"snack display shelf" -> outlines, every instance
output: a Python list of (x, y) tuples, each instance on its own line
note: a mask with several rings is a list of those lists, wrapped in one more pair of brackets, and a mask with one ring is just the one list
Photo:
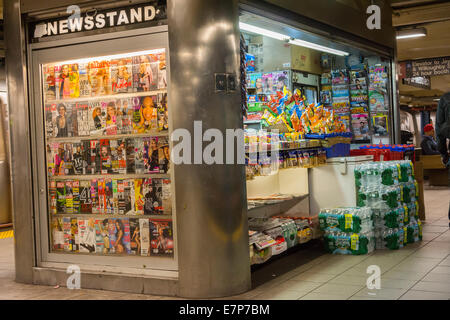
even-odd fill
[(284, 213), (297, 204), (301, 201), (307, 198), (310, 194), (296, 194), (285, 200), (267, 200), (263, 203), (259, 205), (251, 206), (251, 200), (249, 200), (248, 213), (248, 217), (253, 218), (251, 217), (257, 218), (255, 217), (262, 218), (267, 218)]
[(159, 93), (166, 93), (168, 89), (161, 89), (150, 91), (132, 92), (126, 93), (118, 93), (110, 95), (104, 95), (92, 96), (72, 98), (58, 99), (51, 100), (51, 99), (45, 100), (46, 104), (71, 103), (69, 102), (82, 102), (99, 100), (118, 99), (130, 98), (155, 95)]
[(62, 175), (49, 177), (49, 180), (84, 180), (105, 179), (105, 178), (112, 179), (130, 179), (151, 178), (155, 178), (170, 179), (170, 173), (165, 174), (153, 173), (146, 173), (144, 174), (108, 174), (86, 175)]
[(157, 219), (172, 218), (172, 214), (147, 215), (125, 214), (90, 214), (70, 213), (57, 213), (52, 215), (54, 216), (52, 217), (58, 217), (63, 218), (65, 217), (86, 219), (95, 218), (101, 219), (108, 218), (137, 218), (141, 219), (142, 218)]
[(49, 142), (75, 142), (85, 140), (91, 140), (108, 139), (112, 140), (119, 139), (133, 138), (148, 137), (162, 137), (169, 136), (169, 134), (166, 130), (165, 132), (158, 131), (156, 132), (151, 132), (136, 134), (130, 134), (108, 135), (94, 135), (86, 136), (68, 137), (52, 138), (48, 137), (47, 140)]

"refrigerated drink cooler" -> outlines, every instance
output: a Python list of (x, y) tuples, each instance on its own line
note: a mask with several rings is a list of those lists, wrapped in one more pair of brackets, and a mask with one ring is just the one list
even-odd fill
[(348, 207), (352, 207), (356, 206), (356, 194), (354, 172), (355, 166), (367, 162), (373, 161), (373, 155), (368, 156), (342, 157), (327, 159), (327, 165), (318, 167), (311, 169), (308, 176), (310, 192), (310, 215), (314, 216), (318, 214), (322, 208), (331, 208), (344, 206)]

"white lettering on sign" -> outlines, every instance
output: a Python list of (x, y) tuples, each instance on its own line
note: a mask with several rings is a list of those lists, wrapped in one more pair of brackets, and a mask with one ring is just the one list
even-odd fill
[(82, 30), (83, 21), (83, 17), (79, 18), (71, 19), (68, 20), (69, 24), (69, 29), (70, 27), (71, 32), (80, 31)]
[(104, 12), (93, 15), (89, 15), (81, 16), (79, 6), (69, 6), (67, 9), (67, 13), (73, 13), (69, 18), (38, 23), (35, 25), (34, 34), (35, 39), (45, 36), (49, 36), (96, 29), (101, 29), (107, 27), (111, 27), (145, 22), (155, 20), (157, 13), (160, 14), (154, 6), (143, 6), (135, 8), (126, 8), (118, 10)]
[(131, 9), (131, 23), (140, 22), (142, 22), (142, 8), (134, 9), (135, 8)]
[(144, 19), (146, 21), (150, 21), (154, 19), (156, 14), (155, 8), (152, 6), (148, 6), (144, 7), (145, 16)]
[(103, 28), (105, 25), (106, 24), (105, 19), (105, 15), (103, 14), (98, 14), (96, 17), (96, 27), (99, 28)]
[(47, 35), (53, 35), (51, 34), (55, 35), (58, 34), (58, 26), (57, 22), (53, 22), (55, 23), (48, 23), (47, 28)]
[(88, 30), (92, 30), (94, 27), (93, 17), (92, 16), (88, 16), (84, 19), (85, 25), (85, 29)]
[(68, 27), (68, 20), (60, 20), (59, 23), (59, 33), (62, 34), (67, 33), (69, 32)]
[(122, 23), (129, 24), (129, 21), (125, 10), (121, 10), (119, 14), (118, 21), (117, 20), (117, 25), (121, 25)]
[(105, 14), (107, 15), (106, 16), (110, 17), (109, 18), (109, 24), (110, 26), (114, 26), (114, 18), (117, 14), (117, 12), (109, 12)]

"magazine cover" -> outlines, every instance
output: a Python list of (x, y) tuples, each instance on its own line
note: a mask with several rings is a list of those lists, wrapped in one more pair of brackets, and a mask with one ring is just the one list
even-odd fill
[(99, 200), (98, 189), (98, 182), (96, 179), (92, 179), (94, 180), (91, 180), (91, 186), (90, 190), (91, 200), (91, 206), (92, 214), (100, 214)]
[(273, 82), (275, 86), (275, 90), (279, 92), (282, 92), (284, 87), (291, 88), (290, 78), (289, 75), (288, 71), (274, 71), (276, 72), (272, 72), (273, 78)]
[(163, 89), (167, 88), (167, 81), (166, 66), (165, 51), (158, 54), (157, 53), (158, 61), (158, 84), (157, 88), (159, 89)]
[(101, 170), (101, 174), (108, 174), (112, 173), (111, 152), (110, 148), (109, 141), (108, 139), (103, 139), (99, 141), (100, 145), (100, 150)]
[(51, 65), (47, 65), (43, 67), (44, 85), (44, 91), (45, 101), (49, 101), (57, 99), (56, 98), (56, 84), (55, 67)]
[(95, 253), (96, 249), (96, 239), (95, 220), (91, 218), (92, 219), (78, 219), (78, 228), (79, 232), (80, 244), (79, 251), (89, 253)]
[(64, 229), (63, 218), (54, 218), (56, 217), (52, 218), (52, 246), (53, 250), (60, 251), (64, 250), (65, 238)]
[(73, 147), (72, 143), (65, 143), (64, 146), (64, 174), (67, 175), (72, 175), (74, 174), (73, 161)]
[(57, 201), (58, 197), (57, 190), (57, 185), (56, 181), (52, 180), (50, 181), (49, 182), (49, 203), (50, 213), (52, 214), (56, 214), (58, 213), (57, 208)]
[(88, 77), (91, 89), (91, 95), (96, 96), (107, 95), (111, 94), (111, 85), (110, 66), (110, 62), (105, 60), (106, 61), (95, 61), (89, 62), (88, 67)]
[(125, 93), (133, 91), (132, 72), (132, 62), (131, 58), (124, 58), (122, 59), (116, 59), (111, 61), (111, 77), (112, 93)]
[(356, 140), (365, 140), (370, 139), (369, 130), (369, 125), (368, 114), (352, 114), (351, 119), (352, 117), (352, 121), (353, 139)]
[(126, 141), (126, 159), (127, 173), (130, 174), (136, 173), (135, 158), (136, 157), (135, 152), (136, 151), (135, 147), (135, 143), (136, 139), (130, 138), (128, 138), (124, 141)]
[(84, 157), (85, 153), (83, 149), (83, 145), (80, 140), (79, 142), (75, 142), (71, 145), (73, 145), (73, 152), (72, 159), (74, 174), (77, 175), (85, 175), (87, 172), (87, 162)]
[(139, 220), (141, 219), (134, 218), (130, 218), (129, 220), (130, 236), (130, 254), (136, 255), (140, 255), (141, 254), (141, 250), (140, 229), (140, 225)]
[(89, 104), (85, 102), (77, 102), (75, 105), (77, 116), (76, 114), (77, 122), (76, 120), (77, 126), (78, 136), (86, 136), (90, 135), (89, 118)]
[(59, 95), (58, 99), (70, 99), (71, 97), (71, 83), (70, 79), (71, 67), (69, 64), (65, 64), (63, 65), (62, 65), (60, 70), (57, 76), (58, 78)]
[(124, 139), (121, 139), (117, 140), (111, 140), (110, 143), (111, 152), (112, 166), (112, 173), (117, 174), (125, 174), (127, 173), (126, 152), (126, 140)]
[(156, 90), (158, 86), (158, 75), (159, 63), (153, 55), (143, 55), (139, 56), (133, 57), (133, 84), (135, 91), (139, 92), (143, 92), (147, 91)]
[[(159, 158), (158, 137), (152, 137), (148, 138), (135, 139), (139, 141), (135, 143), (135, 147), (137, 143), (135, 164), (136, 168), (136, 173), (160, 173), (159, 162)], [(138, 172), (138, 167), (140, 171), (142, 168), (143, 163), (143, 172)]]
[(52, 121), (54, 118), (53, 137), (69, 137), (73, 136), (73, 126), (72, 122), (73, 118), (73, 105), (69, 103), (60, 103), (56, 105), (56, 109), (57, 113), (55, 118), (54, 108), (55, 108), (54, 104), (51, 108), (52, 114)]
[[(257, 89), (257, 93), (258, 93), (262, 93), (262, 73), (249, 73), (248, 78), (249, 76), (249, 81), (247, 85), (247, 88), (253, 88)], [(259, 89), (259, 92), (258, 91)]]
[(120, 126), (120, 133), (123, 134), (131, 134), (133, 131), (132, 122), (134, 111), (134, 107), (133, 100), (135, 99), (121, 99), (120, 102), (120, 120), (121, 122), (119, 128)]
[(113, 202), (113, 190), (112, 179), (105, 179), (105, 189), (106, 209), (106, 214), (112, 214), (114, 213)]
[(387, 115), (381, 114), (379, 114), (372, 117), (373, 121), (373, 126), (374, 134), (376, 135), (383, 136), (388, 135), (388, 122)]
[(65, 205), (65, 211), (63, 211), (67, 214), (72, 214), (73, 212), (73, 193), (72, 186), (73, 182), (71, 180), (67, 180), (65, 183), (66, 200)]
[(57, 104), (46, 104), (45, 107), (45, 126), (46, 134), (47, 138), (51, 138), (56, 137), (58, 132), (56, 126), (56, 119), (58, 115), (58, 111)]
[[(116, 180), (117, 190), (117, 194), (114, 194), (115, 200), (116, 202), (117, 200), (117, 214), (123, 215), (124, 213), (125, 215), (125, 201), (124, 184), (124, 180), (118, 179), (120, 180)], [(114, 190), (114, 184), (113, 186), (113, 192)]]
[(274, 83), (273, 74), (271, 73), (263, 73), (262, 78), (263, 88), (263, 92), (267, 94), (272, 94), (276, 90), (276, 86)]
[(335, 84), (347, 84), (349, 83), (349, 79), (347, 70), (345, 69), (340, 69), (338, 70), (332, 70), (331, 72), (332, 82), (333, 86)]
[[(152, 96), (146, 96), (140, 97), (139, 105), (134, 104), (133, 127), (133, 133), (145, 133), (154, 132), (158, 131), (158, 116), (157, 101), (158, 95), (154, 95)], [(133, 103), (137, 102), (134, 99)]]
[(90, 87), (88, 72), (88, 64), (86, 63), (82, 63), (84, 64), (79, 64), (79, 79), (80, 97), (90, 97), (92, 94), (91, 85)]
[(168, 137), (159, 137), (158, 142), (158, 155), (159, 161), (158, 159), (159, 165), (159, 172), (161, 173), (165, 173), (169, 172), (170, 166), (170, 150), (168, 141)]
[(133, 143), (134, 147), (134, 170), (136, 174), (141, 174), (146, 172), (145, 164), (147, 159), (148, 159), (148, 144), (146, 147), (144, 143), (144, 138), (135, 138)]
[(150, 252), (150, 236), (149, 223), (149, 219), (139, 219), (140, 234), (140, 238), (141, 242), (140, 243), (141, 253), (140, 251), (141, 256), (148, 256)]
[(79, 247), (80, 241), (78, 233), (78, 229), (77, 218), (71, 218), (71, 233), (72, 251), (75, 252), (79, 252)]
[(97, 180), (98, 204), (98, 210), (99, 210), (98, 214), (106, 214), (106, 201), (105, 184), (105, 180), (103, 179), (99, 179)]
[(113, 179), (112, 182), (112, 214), (117, 215), (119, 214), (119, 190), (118, 188), (119, 180)]
[(95, 252), (101, 254), (105, 254), (109, 253), (110, 244), (109, 235), (109, 228), (108, 219), (99, 219), (95, 220), (95, 241), (96, 243)]
[(56, 182), (57, 200), (57, 207), (56, 205), (57, 213), (61, 214), (65, 212), (66, 204), (66, 197), (65, 182), (63, 181), (58, 181)]
[(102, 112), (102, 106), (101, 102), (97, 101), (91, 101), (89, 104), (89, 122), (90, 134), (93, 135), (102, 135), (104, 131), (106, 124), (106, 114)]
[(80, 201), (80, 213), (85, 214), (91, 214), (92, 212), (92, 208), (91, 187), (91, 181), (89, 180), (81, 180), (80, 183), (80, 197), (79, 195)]
[(172, 226), (172, 220), (164, 219), (150, 219), (150, 233), (151, 247), (151, 251), (150, 255), (155, 256), (160, 256), (173, 257), (174, 251), (173, 233)]
[[(128, 218), (119, 218), (117, 219), (112, 219), (115, 227), (115, 243), (113, 247), (111, 242), (111, 249), (114, 248), (114, 253), (119, 254), (131, 254), (130, 237), (130, 227)], [(109, 240), (111, 241), (111, 235)]]
[(63, 164), (64, 157), (63, 152), (64, 154), (64, 149), (60, 150), (59, 143), (55, 142), (57, 143), (51, 143), (47, 144), (47, 171), (49, 177), (56, 176), (60, 175), (60, 169), (62, 168)]
[(64, 251), (69, 252), (73, 251), (72, 250), (72, 235), (71, 218), (69, 217), (64, 217), (63, 220), (64, 241)]
[(117, 241), (118, 229), (116, 226), (116, 219), (108, 218), (110, 219), (104, 219), (108, 221), (107, 222), (109, 237), (109, 253), (110, 253), (114, 254), (117, 253), (117, 247), (118, 243)]
[(119, 186), (118, 184), (119, 192), (119, 214), (134, 214), (134, 192), (132, 192), (132, 189), (134, 189), (134, 181), (132, 180), (119, 180)]
[(370, 109), (371, 113), (386, 112), (388, 111), (388, 107), (386, 104), (387, 98), (387, 94), (385, 90), (381, 89), (375, 89), (371, 88), (369, 91), (369, 101)]
[(170, 179), (162, 179), (162, 202), (163, 214), (171, 214), (172, 212), (172, 207), (171, 188), (171, 183)]
[(143, 191), (142, 192), (144, 196), (144, 214), (146, 215), (150, 215), (155, 214), (155, 208), (154, 210), (155, 204), (158, 206), (157, 191), (155, 187), (155, 180), (157, 179), (148, 178), (144, 178), (143, 181), (142, 187)]
[(79, 65), (75, 63), (70, 65), (69, 82), (70, 80), (70, 98), (78, 98), (80, 95), (79, 73)]
[(168, 121), (168, 116), (167, 97), (167, 93), (160, 93), (162, 94), (158, 94), (158, 130), (161, 131), (168, 131), (168, 126), (169, 128)]
[(73, 180), (72, 185), (72, 195), (73, 201), (72, 199), (73, 205), (73, 213), (80, 213), (80, 181), (78, 180)]
[(89, 158), (88, 163), (89, 161), (89, 167), (88, 167), (90, 174), (96, 174), (101, 172), (101, 167), (100, 148), (100, 144), (98, 140), (89, 140)]
[(102, 102), (102, 110), (105, 110), (106, 115), (105, 130), (106, 135), (117, 135), (118, 133), (117, 122), (118, 118), (118, 114), (115, 101), (110, 101), (108, 102)]
[(134, 179), (134, 200), (135, 208), (134, 206), (135, 214), (138, 215), (143, 215), (144, 213), (144, 206), (145, 202), (143, 192), (143, 180), (145, 179), (137, 178), (139, 179)]

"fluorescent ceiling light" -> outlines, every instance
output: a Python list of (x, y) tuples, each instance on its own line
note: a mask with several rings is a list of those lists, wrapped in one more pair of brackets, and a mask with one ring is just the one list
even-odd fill
[(294, 40), (290, 40), (289, 43), (300, 46), (305, 47), (316, 50), (326, 52), (340, 56), (347, 56), (350, 54), (347, 52), (323, 46), (313, 43), (301, 40), (295, 39)]
[(397, 31), (397, 34), (396, 39), (401, 39), (412, 38), (423, 37), (427, 35), (427, 32), (425, 28), (413, 28), (415, 29), (411, 29), (401, 30)]
[(291, 37), (275, 32), (273, 32), (269, 30), (261, 28), (255, 26), (240, 22), (239, 25), (241, 30), (242, 30), (262, 35), (279, 40), (284, 41), (291, 39), (289, 38)]
[(290, 44), (296, 45), (313, 49), (341, 56), (349, 55), (350, 53), (339, 50), (323, 46), (310, 42), (289, 37), (289, 36), (251, 25), (241, 22), (239, 24), (241, 30), (258, 34), (282, 41), (289, 41)]

